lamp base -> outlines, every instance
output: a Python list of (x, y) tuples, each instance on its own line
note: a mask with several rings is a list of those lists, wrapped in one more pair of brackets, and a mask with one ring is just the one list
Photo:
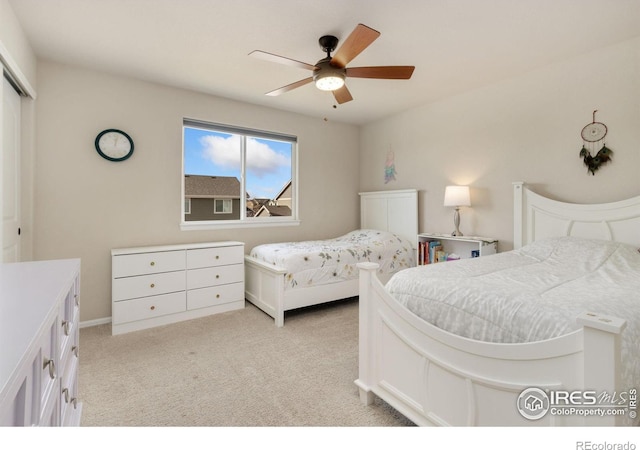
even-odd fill
[(460, 221), (459, 206), (455, 208), (454, 216), (454, 220), (455, 230), (450, 234), (453, 236), (463, 236), (463, 235), (459, 228)]

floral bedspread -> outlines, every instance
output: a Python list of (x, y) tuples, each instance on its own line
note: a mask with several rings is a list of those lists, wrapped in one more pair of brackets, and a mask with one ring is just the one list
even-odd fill
[(415, 265), (415, 257), (412, 244), (407, 240), (389, 232), (376, 230), (358, 229), (335, 239), (265, 244), (254, 247), (250, 252), (250, 256), (266, 263), (281, 267), (287, 270), (285, 278), (285, 289), (299, 288), (350, 280), (358, 277), (357, 262), (374, 262), (380, 265), (378, 270), (379, 274), (390, 274)]

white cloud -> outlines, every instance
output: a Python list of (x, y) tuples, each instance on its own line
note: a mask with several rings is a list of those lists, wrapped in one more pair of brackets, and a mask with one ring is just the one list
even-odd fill
[[(226, 169), (240, 170), (240, 136), (234, 135), (227, 138), (211, 135), (201, 137), (201, 143), (203, 146), (203, 157), (216, 165)], [(247, 138), (247, 170), (255, 175), (259, 177), (273, 173), (277, 173), (280, 167), (290, 167), (290, 159), (282, 154), (276, 152), (267, 145), (252, 138)]]
[(200, 141), (203, 147), (203, 151), (202, 155), (204, 159), (210, 161), (216, 165), (226, 169), (231, 169), (240, 170), (240, 136), (230, 136), (228, 139), (220, 136), (208, 135), (201, 138)]

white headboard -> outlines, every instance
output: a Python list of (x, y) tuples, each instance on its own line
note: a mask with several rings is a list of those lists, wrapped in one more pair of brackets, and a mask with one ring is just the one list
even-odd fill
[(418, 228), (418, 192), (415, 188), (406, 190), (397, 190), (359, 193), (360, 197), (361, 211), (361, 218), (360, 220), (362, 229), (373, 229), (389, 231), (407, 239), (416, 247)]
[(550, 237), (565, 236), (610, 240), (640, 246), (640, 196), (616, 202), (597, 204), (577, 204), (561, 202), (544, 197), (528, 189), (523, 182), (514, 182), (514, 249), (537, 240)]

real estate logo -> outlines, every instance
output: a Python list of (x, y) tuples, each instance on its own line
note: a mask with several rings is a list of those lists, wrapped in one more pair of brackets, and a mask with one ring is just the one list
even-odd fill
[(609, 393), (605, 392), (598, 393), (592, 390), (545, 390), (535, 387), (530, 387), (523, 390), (517, 398), (517, 408), (519, 413), (528, 420), (538, 420), (548, 414), (559, 416), (577, 415), (584, 416), (627, 415), (632, 419), (637, 418), (637, 389), (633, 388), (626, 391)]
[(537, 420), (545, 416), (549, 410), (550, 406), (550, 401), (546, 392), (541, 389), (535, 387), (531, 387), (522, 391), (518, 397), (517, 402), (517, 408), (520, 414), (525, 418), (531, 420)]

